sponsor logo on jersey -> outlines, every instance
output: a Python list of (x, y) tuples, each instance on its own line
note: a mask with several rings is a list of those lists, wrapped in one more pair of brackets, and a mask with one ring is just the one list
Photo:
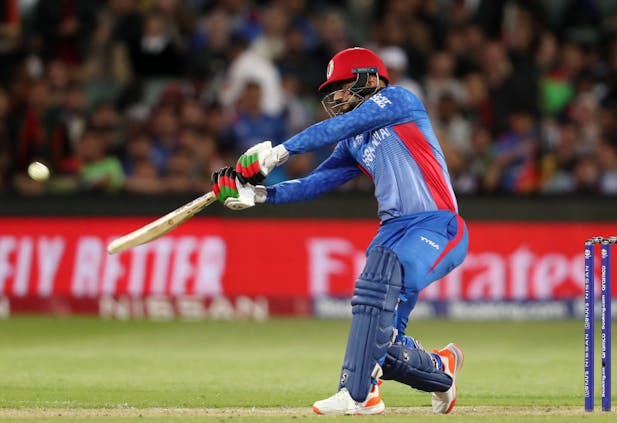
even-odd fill
[(384, 95), (382, 93), (378, 93), (369, 98), (371, 99), (370, 100), (374, 102), (382, 109), (384, 109), (388, 104), (392, 104), (390, 100)]
[(423, 236), (420, 236), (420, 240), (424, 241), (426, 243), (437, 250), (441, 249), (440, 248), (439, 245), (435, 242)]

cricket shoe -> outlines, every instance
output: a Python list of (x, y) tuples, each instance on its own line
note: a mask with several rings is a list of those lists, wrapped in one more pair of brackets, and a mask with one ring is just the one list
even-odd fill
[(432, 392), (432, 408), (435, 413), (445, 414), (450, 413), (456, 403), (457, 395), (456, 379), (464, 361), (464, 354), (462, 349), (457, 345), (453, 343), (450, 343), (442, 349), (432, 351), (440, 357), (443, 365), (443, 369), (446, 374), (452, 377), (453, 381), (451, 386), (446, 392)]
[(385, 405), (381, 399), (379, 387), (382, 383), (380, 380), (377, 385), (373, 385), (365, 402), (358, 402), (354, 401), (345, 387), (329, 398), (315, 402), (312, 407), (314, 412), (321, 415), (371, 415), (384, 413)]

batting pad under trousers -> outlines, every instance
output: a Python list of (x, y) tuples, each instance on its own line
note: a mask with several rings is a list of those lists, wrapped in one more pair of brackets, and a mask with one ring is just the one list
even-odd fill
[[(370, 389), (371, 379), (379, 377), (375, 373), (384, 362), (390, 344), (403, 344), (406, 350), (414, 342), (404, 334), (410, 314), (416, 303), (420, 291), (434, 281), (443, 277), (462, 262), (466, 254), (468, 243), (467, 228), (462, 218), (448, 211), (437, 211), (416, 214), (392, 219), (382, 225), (367, 251), (367, 260), (362, 273), (356, 282), (352, 304), (352, 321), (339, 388), (346, 387), (355, 401), (363, 401)], [(413, 360), (419, 368), (409, 369), (399, 375), (391, 374), (384, 378), (397, 380), (423, 390), (442, 391), (448, 389), (452, 379), (447, 377), (423, 360)], [(409, 367), (410, 363), (387, 367), (391, 369)], [(421, 378), (416, 378), (416, 370), (420, 370)]]
[(394, 326), (397, 331), (396, 341), (401, 341), (404, 337), (409, 316), (417, 301), (420, 291), (431, 283), (444, 277), (463, 262), (468, 250), (468, 232), (464, 220), (459, 216), (449, 211), (442, 211), (426, 212), (395, 218), (387, 221), (380, 227), (376, 236), (368, 247), (367, 252), (377, 246), (383, 246), (392, 250), (397, 256), (402, 267), (403, 286), (399, 298), (399, 302), (394, 318)]

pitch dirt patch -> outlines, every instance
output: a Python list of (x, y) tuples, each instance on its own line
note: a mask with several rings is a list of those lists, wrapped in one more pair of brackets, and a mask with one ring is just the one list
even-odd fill
[[(64, 417), (68, 418), (91, 417), (191, 417), (209, 417), (281, 416), (304, 417), (314, 415), (310, 407), (294, 408), (141, 408), (122, 407), (118, 408), (76, 409), (42, 408), (24, 408), (0, 409), (0, 418), (43, 418)], [(457, 415), (493, 416), (506, 415), (531, 416), (562, 416), (584, 415), (585, 413), (582, 407), (516, 407), (494, 406), (461, 406), (455, 408), (452, 414)], [(399, 415), (420, 416), (433, 415), (431, 407), (388, 407), (384, 415)]]

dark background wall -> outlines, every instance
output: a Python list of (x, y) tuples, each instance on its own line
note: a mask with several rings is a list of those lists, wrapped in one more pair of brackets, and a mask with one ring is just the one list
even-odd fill
[[(590, 196), (532, 196), (528, 197), (508, 196), (467, 196), (459, 199), (460, 214), (468, 220), (487, 220), (491, 221), (512, 220), (557, 221), (617, 221), (617, 198)], [(0, 216), (160, 216), (192, 200), (193, 196), (175, 196), (95, 195), (83, 196), (15, 197), (8, 195), (0, 197)], [(316, 200), (298, 204), (280, 205), (263, 205), (241, 212), (232, 212), (217, 203), (202, 211), (201, 215), (247, 218), (263, 217), (272, 218), (376, 218), (376, 203), (371, 194), (338, 192)]]

